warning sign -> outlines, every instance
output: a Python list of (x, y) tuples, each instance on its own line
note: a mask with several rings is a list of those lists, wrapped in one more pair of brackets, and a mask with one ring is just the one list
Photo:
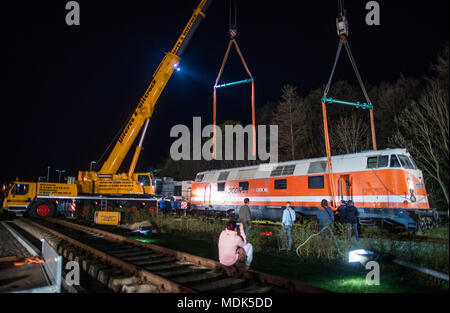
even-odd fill
[(115, 226), (119, 225), (120, 221), (120, 212), (102, 211), (96, 211), (95, 214), (94, 218), (94, 222), (95, 224), (104, 225), (111, 225)]

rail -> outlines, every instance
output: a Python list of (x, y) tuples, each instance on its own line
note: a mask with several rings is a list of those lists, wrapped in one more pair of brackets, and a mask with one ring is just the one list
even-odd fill
[[(238, 270), (234, 277), (227, 277), (219, 262), (187, 253), (170, 249), (149, 243), (141, 242), (121, 235), (60, 219), (51, 218), (46, 220), (36, 220), (22, 219), (27, 223), (62, 239), (68, 243), (119, 269), (137, 276), (141, 280), (149, 283), (155, 286), (158, 292), (180, 293), (215, 292), (283, 292), (310, 293), (321, 293), (329, 291), (279, 277), (255, 271)], [(94, 236), (95, 240), (89, 241), (86, 236)]]

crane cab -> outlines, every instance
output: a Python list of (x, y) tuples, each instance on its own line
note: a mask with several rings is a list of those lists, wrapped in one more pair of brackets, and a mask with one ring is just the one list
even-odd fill
[(133, 174), (133, 180), (137, 182), (137, 184), (141, 186), (142, 187), (145, 194), (154, 194), (156, 185), (155, 184), (156, 182), (154, 178), (152, 173), (137, 173)]
[(124, 173), (108, 175), (95, 172), (79, 172), (77, 183), (79, 193), (88, 194), (119, 195), (117, 194), (154, 194), (155, 188), (155, 181), (151, 173), (135, 173), (130, 177)]

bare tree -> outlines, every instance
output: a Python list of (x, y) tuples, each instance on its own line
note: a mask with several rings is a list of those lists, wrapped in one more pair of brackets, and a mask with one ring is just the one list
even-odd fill
[(336, 153), (341, 154), (356, 153), (368, 149), (370, 145), (369, 123), (359, 116), (353, 111), (350, 116), (345, 117), (341, 116), (333, 128), (332, 134), (331, 135), (333, 143), (333, 149)]
[(448, 146), (449, 136), (449, 98), (448, 89), (444, 90), (438, 80), (433, 80), (429, 85), (425, 92), (417, 102), (412, 102), (410, 107), (406, 108), (397, 120), (400, 130), (393, 136), (392, 141), (398, 145), (407, 147), (414, 157), (419, 167), (424, 170), (425, 174), (439, 185), (448, 206), (449, 202), (448, 193), (449, 172), (448, 174), (449, 150)]
[(299, 96), (295, 87), (290, 85), (285, 85), (282, 90), (283, 93), (281, 99), (278, 104), (273, 121), (278, 127), (279, 149), (282, 154), (284, 153), (287, 158), (293, 160), (296, 158), (296, 147), (302, 144), (301, 134), (305, 127), (305, 122), (306, 115), (303, 109), (303, 101)]
[[(391, 143), (406, 147), (415, 158), (418, 165), (424, 172), (427, 183), (433, 183), (430, 194), (434, 193), (434, 200), (437, 204), (442, 197), (448, 208), (449, 202), (448, 190), (449, 184), (449, 94), (448, 65), (449, 53), (448, 42), (442, 53), (431, 67), (435, 74), (426, 80), (428, 84), (418, 101), (413, 101), (410, 106), (405, 109), (396, 121), (399, 125), (399, 129), (391, 139)], [(440, 192), (433, 193), (438, 189)]]

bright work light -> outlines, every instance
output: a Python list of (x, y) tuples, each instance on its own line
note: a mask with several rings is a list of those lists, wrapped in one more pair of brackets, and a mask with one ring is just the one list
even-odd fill
[(363, 249), (357, 249), (359, 250), (354, 250), (349, 252), (349, 256), (348, 261), (350, 263), (356, 263), (361, 262), (359, 263), (364, 264), (368, 262), (370, 258), (374, 253), (371, 251), (370, 251)]

